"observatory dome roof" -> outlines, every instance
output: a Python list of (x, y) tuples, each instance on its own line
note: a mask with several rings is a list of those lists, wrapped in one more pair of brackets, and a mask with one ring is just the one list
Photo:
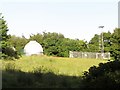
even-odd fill
[(38, 42), (34, 41), (31, 41), (25, 45), (24, 50), (25, 54), (27, 55), (38, 54), (43, 53), (43, 48), (42, 47)]

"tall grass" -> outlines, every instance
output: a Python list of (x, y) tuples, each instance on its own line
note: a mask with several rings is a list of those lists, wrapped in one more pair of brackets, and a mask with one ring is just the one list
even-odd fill
[(82, 79), (81, 77), (83, 72), (87, 70), (92, 66), (95, 65), (96, 67), (99, 63), (103, 62), (102, 63), (108, 62), (104, 60), (90, 59), (70, 58), (55, 57), (41, 56), (34, 56), (26, 57), (28, 56), (24, 56), (18, 60), (10, 61), (12, 60), (0, 60), (0, 63), (2, 63), (2, 80), (3, 88), (40, 88), (79, 88), (83, 86), (82, 81), (81, 83)]
[(104, 63), (108, 61), (96, 59), (88, 59), (72, 58), (68, 58), (56, 57), (40, 56), (23, 56), (23, 57), (17, 60), (11, 61), (12, 60), (2, 61), (2, 69), (4, 70), (6, 66), (8, 67), (10, 63), (17, 71), (17, 69), (22, 71), (25, 72), (32, 72), (37, 69), (41, 69), (41, 72), (46, 73), (50, 71), (51, 72), (52, 72), (57, 75), (61, 75), (74, 76), (81, 76), (83, 72), (88, 70), (91, 66), (95, 65), (96, 66), (100, 63)]

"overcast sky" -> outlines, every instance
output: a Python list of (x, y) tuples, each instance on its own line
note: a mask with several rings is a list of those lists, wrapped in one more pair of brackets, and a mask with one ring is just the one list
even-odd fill
[(107, 32), (108, 31), (113, 32), (114, 29), (117, 28), (118, 24), (118, 1), (120, 0), (1, 0), (0, 3), (0, 11), (5, 18), (8, 24), (9, 32), (7, 33), (18, 36), (24, 35), (28, 38), (30, 34), (42, 33), (44, 31), (49, 32), (53, 32), (62, 33), (66, 38), (70, 38), (74, 39), (77, 38), (81, 40), (85, 39), (85, 40), (89, 41), (94, 35), (95, 34), (99, 34), (102, 30), (97, 27), (101, 25), (105, 26), (103, 29), (103, 31)]

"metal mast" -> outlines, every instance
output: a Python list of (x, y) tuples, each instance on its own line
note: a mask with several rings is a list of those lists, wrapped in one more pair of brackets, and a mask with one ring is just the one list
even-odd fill
[[(101, 53), (102, 60), (104, 57), (104, 43), (103, 36), (103, 32), (99, 34), (99, 50)], [(105, 27), (103, 26), (99, 26), (99, 28), (103, 29)]]

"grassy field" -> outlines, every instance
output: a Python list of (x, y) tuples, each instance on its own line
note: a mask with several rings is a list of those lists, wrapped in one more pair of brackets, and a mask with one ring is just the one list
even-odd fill
[(0, 59), (0, 63), (2, 63), (2, 69), (5, 70), (3, 69), (12, 67), (16, 69), (16, 70), (19, 69), (24, 72), (32, 72), (37, 69), (41, 69), (41, 72), (50, 72), (48, 71), (52, 72), (57, 75), (61, 75), (74, 76), (81, 76), (85, 70), (86, 72), (90, 67), (94, 65), (96, 66), (100, 63), (106, 63), (107, 61), (108, 60), (92, 59), (88, 59), (72, 58), (66, 58), (58, 57), (38, 56), (33, 56), (27, 57), (29, 56), (24, 56), (18, 60), (14, 60), (14, 61), (9, 60), (5, 61), (7, 60), (1, 61)]

